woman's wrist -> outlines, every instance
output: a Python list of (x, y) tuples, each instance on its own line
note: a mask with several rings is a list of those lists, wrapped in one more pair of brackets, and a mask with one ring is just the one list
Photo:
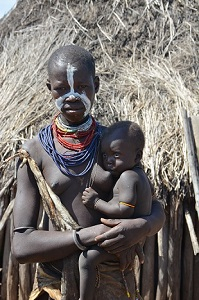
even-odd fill
[(110, 228), (105, 225), (101, 224), (99, 224), (86, 228), (84, 228), (78, 231), (78, 235), (80, 243), (85, 246), (87, 247), (92, 245), (97, 244), (96, 239), (95, 241), (96, 236), (97, 236), (105, 232)]
[(87, 248), (85, 245), (84, 246), (80, 240), (78, 232), (75, 230), (73, 230), (73, 239), (74, 243), (77, 247), (78, 248), (82, 251), (85, 251)]

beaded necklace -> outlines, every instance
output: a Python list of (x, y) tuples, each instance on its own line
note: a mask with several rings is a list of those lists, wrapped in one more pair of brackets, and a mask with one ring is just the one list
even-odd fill
[(54, 122), (58, 128), (64, 132), (71, 133), (79, 132), (88, 131), (88, 130), (92, 124), (93, 120), (93, 119), (89, 114), (85, 120), (85, 122), (81, 124), (76, 126), (74, 125), (68, 125), (63, 123), (61, 119), (61, 114), (55, 115)]
[[(95, 158), (97, 154), (99, 143), (101, 135), (101, 127), (93, 118), (92, 126), (91, 124), (92, 130), (92, 134), (90, 133), (91, 129), (88, 130), (87, 133), (89, 132), (90, 136), (93, 136), (86, 142), (78, 144), (84, 144), (84, 147), (81, 147), (81, 149), (71, 149), (71, 143), (69, 143), (69, 149), (66, 145), (64, 147), (71, 150), (76, 150), (75, 153), (65, 154), (61, 154), (57, 151), (55, 147), (53, 133), (55, 129), (57, 132), (57, 127), (55, 126), (55, 122), (41, 129), (38, 136), (41, 143), (44, 149), (51, 157), (59, 169), (62, 173), (68, 176), (72, 176), (76, 177), (83, 176), (92, 168)], [(83, 171), (76, 174), (71, 172), (68, 168), (80, 166), (87, 161), (87, 163)], [(81, 130), (80, 132), (76, 134), (81, 134)]]
[[(54, 134), (56, 137), (59, 143), (64, 147), (70, 150), (81, 151), (83, 150), (89, 145), (93, 138), (95, 133), (96, 127), (96, 123), (94, 119), (89, 116), (89, 118), (85, 123), (87, 124), (83, 125), (79, 125), (79, 127), (69, 126), (67, 124), (67, 128), (63, 129), (60, 127), (59, 120), (56, 116), (55, 118), (52, 127)], [(72, 143), (68, 142), (63, 138), (81, 139), (79, 138), (86, 137), (84, 141), (82, 142), (76, 143)], [(73, 129), (75, 128), (76, 130)]]

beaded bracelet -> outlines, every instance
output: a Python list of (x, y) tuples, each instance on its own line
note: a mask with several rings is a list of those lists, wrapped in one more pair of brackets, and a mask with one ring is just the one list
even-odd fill
[(97, 207), (97, 203), (100, 199), (101, 198), (97, 198), (94, 203), (94, 208), (96, 211)]
[(75, 244), (80, 250), (84, 251), (88, 248), (87, 247), (81, 244), (78, 239), (77, 235), (77, 231), (75, 230), (73, 230), (73, 239)]

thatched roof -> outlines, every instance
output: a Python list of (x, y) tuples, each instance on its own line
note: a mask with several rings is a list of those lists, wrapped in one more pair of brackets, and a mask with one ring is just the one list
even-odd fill
[[(153, 1), (106, 0), (102, 1), (88, 0), (77, 1), (53, 0), (18, 0), (16, 7), (7, 16), (0, 20), (0, 39), (1, 43), (0, 68), (0, 116), (1, 120), (0, 141), (1, 162), (13, 154), (24, 141), (37, 133), (40, 128), (51, 120), (55, 112), (54, 104), (45, 85), (47, 77), (46, 68), (46, 63), (51, 53), (61, 45), (68, 43), (76, 43), (85, 47), (92, 52), (96, 59), (97, 71), (101, 79), (101, 87), (92, 113), (103, 123), (108, 124), (120, 119), (129, 119), (137, 121), (142, 127), (146, 136), (146, 146), (144, 156), (144, 163), (152, 178), (161, 191), (174, 191), (182, 195), (189, 187), (188, 171), (181, 114), (181, 108), (185, 107), (189, 114), (199, 115), (198, 62), (198, 1)], [(13, 164), (2, 171), (2, 185), (13, 172)]]

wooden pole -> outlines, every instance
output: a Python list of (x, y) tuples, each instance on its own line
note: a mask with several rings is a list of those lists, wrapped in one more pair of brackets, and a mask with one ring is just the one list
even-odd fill
[[(195, 255), (194, 254), (193, 261), (193, 299), (191, 300), (198, 300), (199, 294), (199, 286), (198, 282), (199, 274), (199, 254)], [(196, 213), (195, 216), (195, 227), (196, 235), (199, 236), (199, 224), (198, 219)]]
[(7, 182), (0, 192), (0, 198), (4, 195), (7, 189), (12, 185), (14, 181), (14, 177), (11, 177)]
[(188, 209), (186, 207), (185, 212), (185, 216), (186, 222), (188, 227), (191, 240), (194, 253), (194, 255), (195, 255), (199, 254), (199, 246), (197, 238), (194, 227), (192, 220), (192, 218)]
[(18, 273), (19, 265), (15, 258), (13, 257), (11, 253), (10, 252), (9, 261), (8, 271), (7, 282), (7, 296), (6, 300), (14, 300), (18, 299)]
[(155, 271), (154, 267), (155, 249), (155, 236), (153, 236), (148, 238), (147, 238), (144, 246), (145, 260), (145, 261), (142, 267), (142, 277), (141, 294), (144, 300), (153, 300), (155, 299), (154, 295), (154, 291)]
[(191, 121), (193, 132), (195, 142), (197, 157), (197, 158), (199, 164), (199, 116), (191, 116)]
[(30, 264), (20, 264), (19, 267), (19, 299), (28, 300), (29, 298), (30, 293), (32, 288), (31, 283), (31, 273)]
[[(182, 279), (181, 298), (183, 300), (191, 299), (193, 300), (193, 257), (194, 257), (192, 245), (190, 237), (190, 229), (186, 225), (186, 223), (184, 227), (183, 240), (183, 249), (182, 272)], [(186, 217), (186, 212), (185, 215)]]
[(13, 210), (14, 204), (14, 200), (15, 199), (11, 200), (4, 213), (0, 221), (0, 231), (3, 229), (6, 223), (6, 222), (10, 216)]
[(190, 118), (188, 118), (187, 112), (184, 108), (182, 111), (183, 124), (184, 128), (184, 132), (186, 144), (187, 152), (189, 167), (190, 176), (192, 180), (195, 197), (195, 208), (198, 215), (198, 220), (199, 218), (199, 180), (198, 163), (196, 155), (195, 143), (194, 141), (193, 132), (190, 120)]
[(4, 251), (3, 252), (3, 263), (2, 278), (1, 295), (2, 299), (7, 299), (7, 284), (8, 272), (9, 258), (11, 249), (10, 242), (10, 217), (7, 222), (5, 233)]
[(170, 199), (170, 205), (169, 203), (170, 209), (170, 216), (169, 233), (168, 238), (169, 236), (168, 261), (168, 277), (167, 300), (180, 300), (181, 274), (181, 250), (182, 244), (183, 222), (183, 210), (182, 201), (179, 199), (177, 199), (175, 194), (171, 194)]
[(168, 214), (164, 225), (162, 229), (158, 232), (157, 236), (158, 248), (158, 279), (156, 295), (156, 300), (166, 300), (167, 294), (168, 274), (167, 275), (168, 261), (168, 242), (169, 238), (168, 236), (169, 226), (168, 219), (169, 221), (169, 217)]

